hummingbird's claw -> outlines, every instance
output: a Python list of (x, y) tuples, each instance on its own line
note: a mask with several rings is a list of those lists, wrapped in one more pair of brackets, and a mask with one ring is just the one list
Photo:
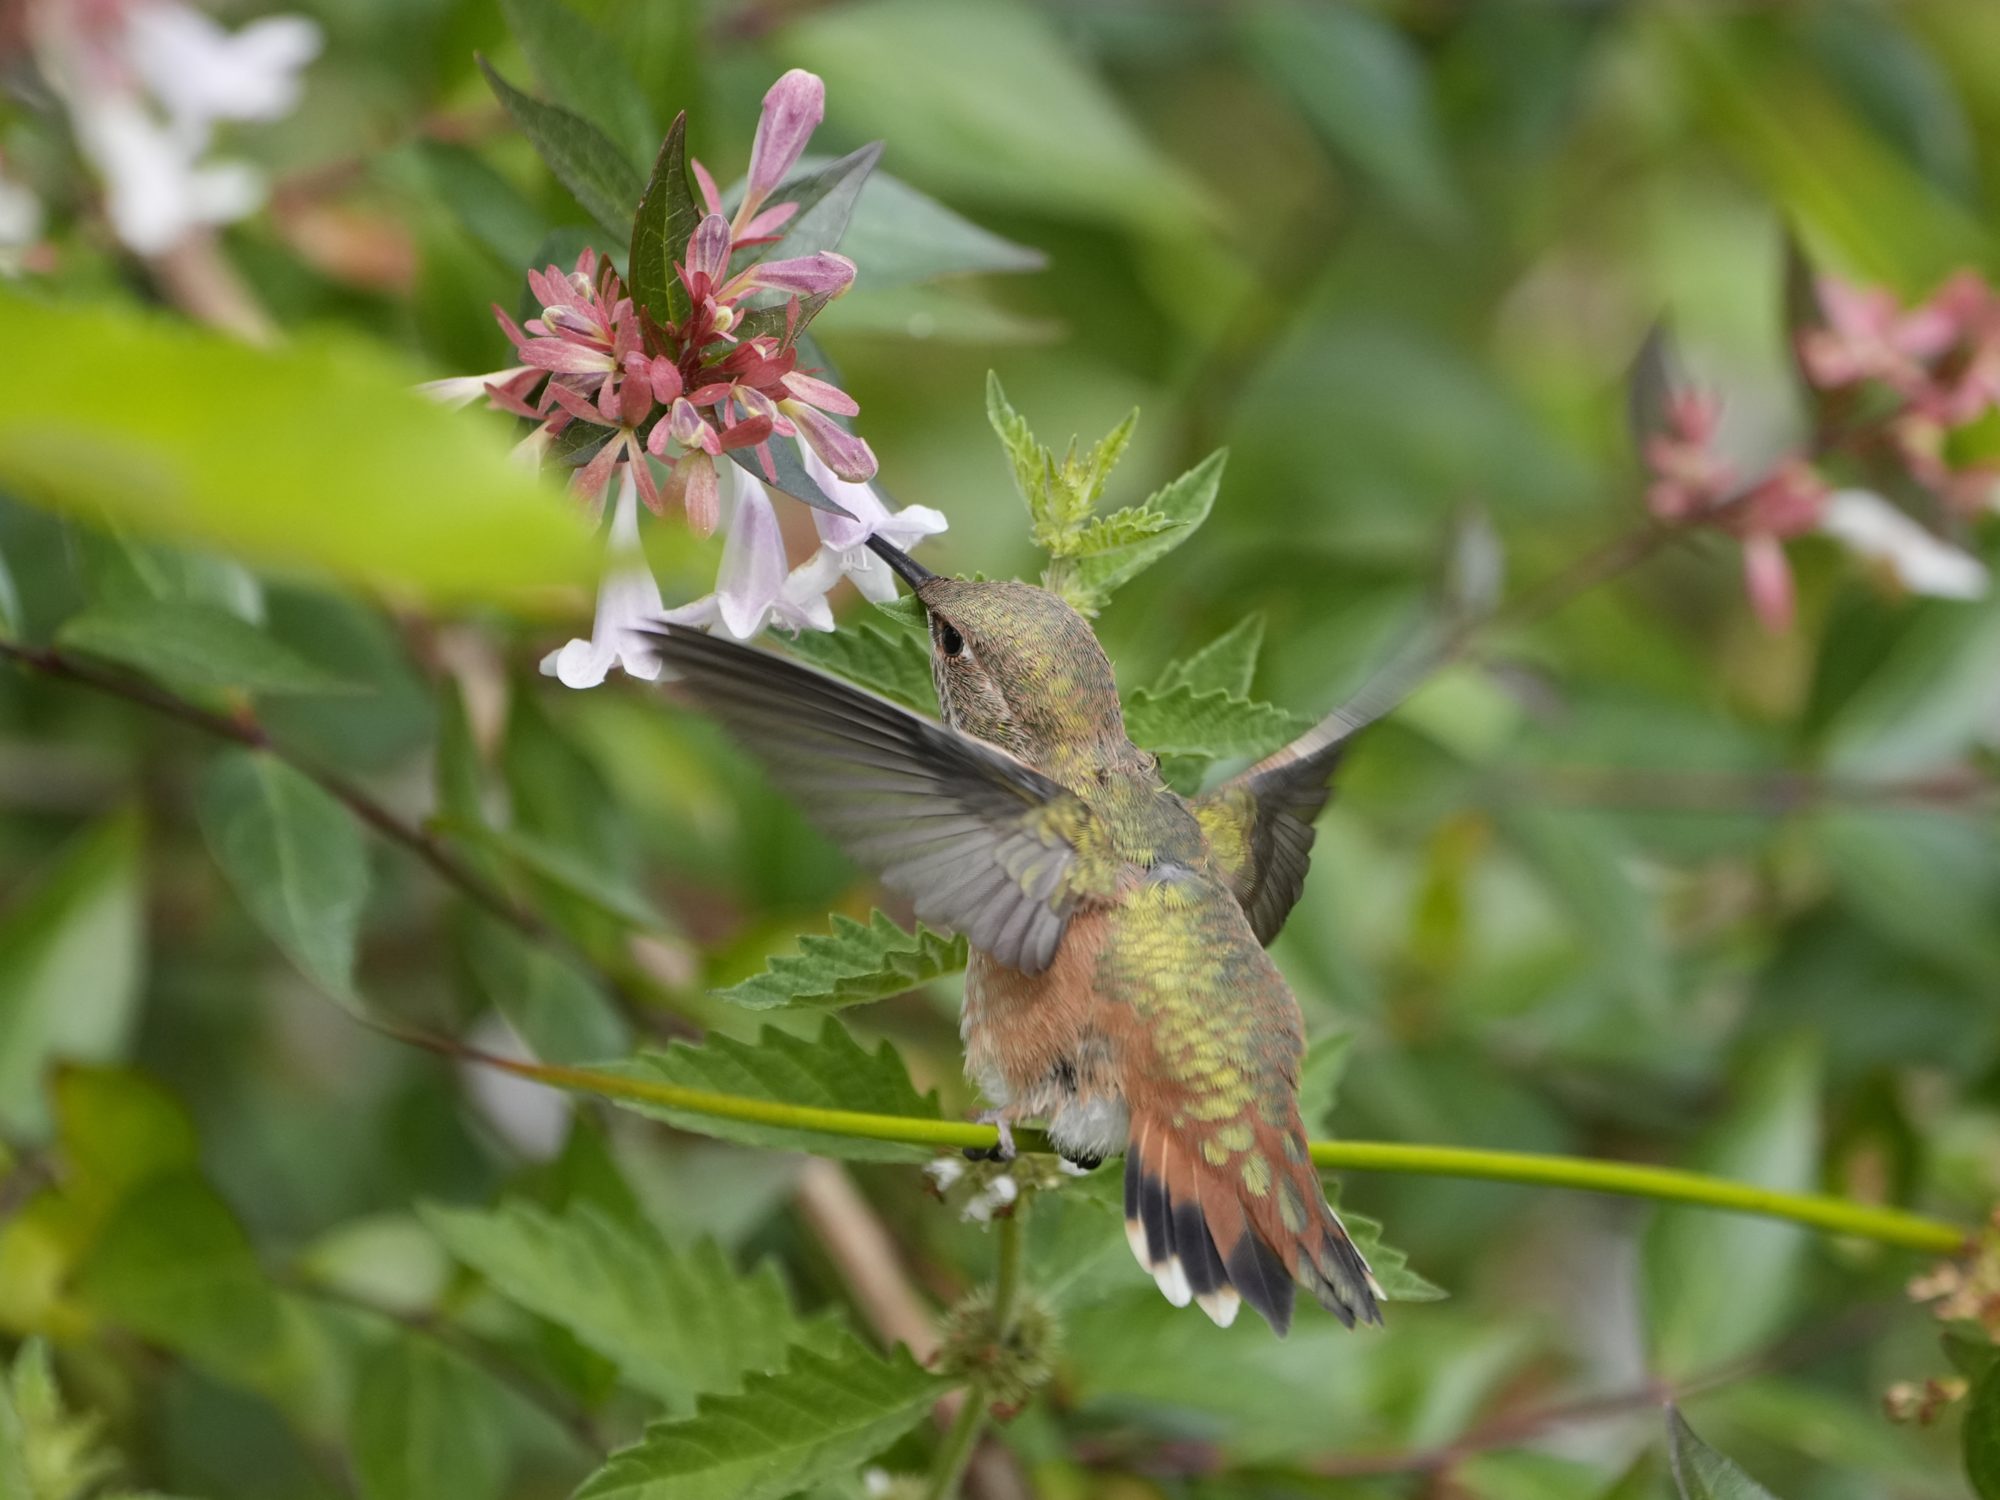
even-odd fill
[(998, 1111), (985, 1111), (977, 1117), (976, 1123), (993, 1125), (997, 1128), (999, 1139), (995, 1146), (982, 1148), (963, 1148), (963, 1154), (968, 1160), (983, 1161), (1009, 1162), (1015, 1159), (1017, 1152), (1009, 1121)]
[(1103, 1162), (1103, 1157), (1086, 1155), (1070, 1156), (1065, 1154), (1060, 1156), (1061, 1170), (1070, 1175), (1080, 1176), (1089, 1174), (1099, 1168)]

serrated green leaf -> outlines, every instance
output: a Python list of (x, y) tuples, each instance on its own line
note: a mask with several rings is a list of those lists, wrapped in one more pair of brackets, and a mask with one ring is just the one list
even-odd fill
[(1215, 501), (1227, 457), (1226, 450), (1219, 450), (1145, 501), (1146, 508), (1167, 515), (1178, 525), (1123, 547), (1067, 564), (1065, 596), (1089, 613), (1101, 607), (1116, 589), (1187, 540), (1206, 519)]
[[(899, 1054), (886, 1041), (870, 1054), (836, 1021), (829, 1017), (815, 1040), (766, 1027), (754, 1045), (712, 1033), (700, 1044), (677, 1043), (664, 1050), (648, 1052), (608, 1069), (630, 1077), (660, 1079), (683, 1086), (782, 1103), (934, 1119), (940, 1117), (937, 1095), (917, 1093)], [(613, 1101), (692, 1132), (751, 1145), (860, 1160), (923, 1162), (934, 1154), (928, 1148), (713, 1117), (635, 1101)]]
[(1701, 1441), (1688, 1426), (1676, 1408), (1670, 1407), (1667, 1416), (1669, 1454), (1674, 1481), (1681, 1500), (1774, 1500), (1773, 1496), (1737, 1465)]
[(1962, 1434), (1962, 1452), (1967, 1478), (1980, 1500), (2000, 1500), (2000, 1362), (1990, 1363), (1972, 1387), (1963, 1419)]
[(636, 1223), (620, 1221), (589, 1204), (573, 1205), (559, 1216), (518, 1200), (488, 1212), (426, 1207), (423, 1219), (457, 1259), (481, 1274), (503, 1295), (560, 1326), (617, 1366), (627, 1381), (680, 1411), (691, 1410), (697, 1394), (738, 1390), (745, 1376), (783, 1368), (790, 1348), (803, 1337), (825, 1338), (825, 1326), (800, 1320), (771, 1261), (742, 1275), (711, 1240), (678, 1250)]
[(1083, 523), (1061, 540), (1055, 555), (1066, 558), (1090, 556), (1127, 546), (1183, 524), (1139, 505), (1125, 508), (1105, 516), (1093, 518)]
[(1007, 399), (996, 371), (989, 370), (986, 385), (987, 417), (1007, 456), (1014, 475), (1017, 490), (1033, 516), (1036, 496), (1042, 491), (1047, 464), (1045, 451), (1036, 439), (1027, 421)]
[(431, 1340), (414, 1335), (395, 1338), (372, 1354), (360, 1368), (347, 1431), (354, 1466), (364, 1500), (490, 1500), (501, 1493), (508, 1467), (510, 1410), (490, 1375)]
[(1223, 691), (1197, 692), (1189, 686), (1178, 686), (1161, 693), (1142, 688), (1130, 694), (1125, 706), (1126, 730), (1135, 744), (1160, 754), (1204, 756), (1213, 759), (1262, 756), (1283, 746), (1310, 727), (1311, 720), (1270, 704), (1239, 698)]
[(71, 1414), (65, 1409), (45, 1343), (33, 1338), (22, 1344), (7, 1379), (0, 1380), (0, 1500), (82, 1500), (120, 1467), (118, 1456), (102, 1443), (102, 1422), (95, 1414)]
[(920, 713), (935, 716), (938, 708), (927, 636), (900, 626), (886, 627), (866, 620), (844, 624), (832, 632), (802, 631), (791, 643), (791, 649), (808, 661)]
[(631, 231), (634, 213), (646, 186), (623, 152), (588, 120), (560, 106), (543, 102), (513, 87), (484, 57), (476, 59), (497, 99), (559, 181), (608, 234), (612, 245), (624, 246)]
[(1342, 1212), (1341, 1218), (1355, 1247), (1367, 1262), (1385, 1300), (1393, 1302), (1426, 1302), (1446, 1299), (1450, 1294), (1409, 1267), (1407, 1253), (1382, 1242), (1383, 1224), (1369, 1216)]
[(297, 770), (263, 752), (240, 751), (220, 756), (205, 777), (199, 802), (199, 822), (210, 849), (239, 898), (266, 933), (306, 975), (343, 1003), (358, 1004), (353, 975), (358, 926), (369, 888), (367, 853), (360, 829), (346, 809)]
[[(1655, 1366), (1670, 1378), (1713, 1367), (1760, 1347), (1783, 1326), (1797, 1291), (1797, 1266), (1806, 1244), (1805, 1232), (1794, 1226), (1688, 1208), (1659, 1209), (1642, 1242), (1642, 1286)], [(1733, 1107), (1704, 1140), (1691, 1165), (1723, 1177), (1791, 1191), (1810, 1190), (1817, 1176), (1819, 1145), (1819, 1056), (1810, 1039), (1801, 1037), (1764, 1045), (1731, 1095)]]
[(914, 933), (907, 932), (877, 910), (866, 923), (836, 913), (830, 934), (802, 936), (797, 954), (772, 957), (764, 973), (715, 992), (719, 997), (753, 1009), (796, 1005), (832, 1008), (889, 998), (941, 976), (961, 971), (968, 960), (965, 939), (933, 932), (919, 925)]
[(233, 689), (255, 694), (339, 694), (366, 691), (358, 685), (323, 669), (238, 616), (215, 606), (182, 601), (152, 600), (97, 606), (69, 619), (58, 632), (57, 645), (125, 665), (173, 686), (201, 690)]
[(623, 49), (596, 26), (558, 0), (500, 0), (509, 31), (520, 44), (541, 83), (558, 103), (594, 124), (632, 160), (643, 161), (660, 140), (648, 100), (624, 62)]
[[(14, 498), (147, 534), (214, 543), (245, 560), (332, 573), (359, 584), (442, 601), (500, 598), (593, 578), (602, 548), (554, 489), (508, 461), (506, 430), (473, 414), (449, 412), (411, 391), (423, 376), (371, 343), (324, 333), (302, 335), (277, 348), (252, 348), (211, 331), (114, 306), (32, 302), (0, 289), (8, 358), (0, 364), (0, 481)], [(99, 398), (105, 368), (119, 369), (126, 393), (108, 407)]]
[(107, 1062), (123, 1055), (135, 1022), (143, 972), (145, 938), (139, 828), (135, 819), (120, 815), (79, 837), (40, 884), (13, 902), (0, 924), (0, 1130), (37, 1140), (48, 1126), (43, 1078), (55, 1060)]
[(949, 1389), (948, 1383), (922, 1370), (902, 1348), (883, 1360), (848, 1338), (827, 1355), (800, 1349), (783, 1372), (751, 1378), (740, 1395), (704, 1397), (694, 1417), (651, 1425), (639, 1443), (616, 1454), (578, 1490), (576, 1500), (780, 1500), (823, 1479), (847, 1476), (922, 1419), (927, 1408)]
[(1187, 687), (1198, 693), (1220, 691), (1247, 698), (1250, 693), (1264, 635), (1264, 618), (1260, 615), (1250, 615), (1195, 653), (1166, 667), (1152, 685), (1155, 694), (1164, 694), (1177, 687)]
[(688, 176), (685, 140), (687, 121), (685, 111), (677, 115), (660, 147), (651, 174), (630, 225), (628, 288), (636, 304), (660, 323), (678, 322), (686, 316), (691, 305), (673, 267), (687, 256), (686, 245), (703, 215)]

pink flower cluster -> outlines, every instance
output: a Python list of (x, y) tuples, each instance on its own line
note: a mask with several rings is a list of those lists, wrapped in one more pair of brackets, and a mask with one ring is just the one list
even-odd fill
[[(874, 476), (877, 461), (866, 443), (832, 419), (858, 414), (858, 405), (838, 387), (798, 368), (796, 339), (802, 299), (827, 300), (847, 290), (855, 277), (854, 263), (830, 250), (790, 259), (754, 261), (731, 274), (732, 255), (770, 243), (797, 205), (763, 206), (802, 152), (824, 109), (821, 80), (797, 69), (780, 80), (768, 94), (754, 149), (749, 185), (734, 224), (722, 214), (712, 178), (698, 171), (709, 211), (691, 233), (675, 272), (690, 308), (679, 321), (661, 322), (636, 307), (612, 268), (587, 249), (568, 275), (554, 265), (527, 275), (543, 312), (521, 326), (496, 305), (494, 312), (516, 349), (521, 364), (488, 380), (483, 387), (494, 405), (536, 421), (538, 445), (572, 440), (574, 423), (602, 430), (598, 448), (573, 478), (574, 491), (596, 509), (615, 470), (627, 465), (642, 500), (655, 514), (678, 502), (697, 533), (713, 532), (720, 514), (716, 460), (738, 449), (757, 450), (767, 479), (777, 477), (768, 445), (773, 438), (799, 440), (841, 479), (859, 482)], [(783, 328), (744, 333), (751, 300), (766, 293), (786, 297)]]
[(2000, 465), (1949, 461), (1950, 434), (2000, 411), (2000, 295), (1972, 272), (1952, 277), (1931, 300), (1907, 311), (1884, 289), (1859, 287), (1830, 276), (1817, 283), (1823, 323), (1800, 331), (1799, 362), (1818, 397), (1826, 436), (1817, 452), (1795, 451), (1747, 476), (1718, 446), (1722, 405), (1712, 393), (1687, 388), (1669, 393), (1643, 448), (1649, 511), (1664, 524), (1713, 527), (1736, 537), (1742, 545), (1747, 593), (1760, 619), (1775, 632), (1788, 627), (1795, 612), (1795, 587), (1784, 543), (1811, 532), (1827, 533), (1883, 567), (1904, 589), (1962, 597), (1985, 590), (1985, 568), (1870, 489), (1837, 487), (1825, 472), (1830, 459), (1870, 468), (1887, 487), (1915, 483), (1960, 517), (2000, 505)]

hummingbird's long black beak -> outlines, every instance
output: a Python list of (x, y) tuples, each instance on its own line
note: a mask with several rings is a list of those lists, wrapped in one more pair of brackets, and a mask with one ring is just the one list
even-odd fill
[(880, 557), (916, 592), (920, 594), (923, 586), (939, 576), (918, 563), (907, 554), (878, 535), (867, 537), (866, 545)]

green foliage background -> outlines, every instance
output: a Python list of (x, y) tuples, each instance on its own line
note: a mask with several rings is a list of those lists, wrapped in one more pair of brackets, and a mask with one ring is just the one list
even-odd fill
[[(148, 278), (78, 234), (30, 301), (0, 288), (0, 615), (10, 639), (123, 664), (250, 732), (231, 745), (53, 677), (0, 674), (0, 1340), (19, 1357), (0, 1407), (0, 1497), (51, 1500), (117, 1484), (216, 1499), (858, 1494), (863, 1462), (922, 1472), (942, 1380), (887, 1349), (801, 1188), (809, 1152), (841, 1155), (921, 1303), (941, 1309), (992, 1275), (993, 1238), (923, 1192), (924, 1149), (576, 1103), (554, 1156), (522, 1149), (528, 1095), (356, 1024), (357, 1011), (491, 1044), (501, 1017), (540, 1059), (797, 1103), (959, 1118), (976, 1104), (957, 1067), (955, 945), (934, 934), (870, 949), (875, 894), (696, 717), (630, 682), (575, 695), (533, 671), (587, 616), (592, 545), (555, 495), (502, 463), (504, 423), (415, 408), (397, 387), (505, 362), (487, 304), (516, 305), (522, 266), (601, 233), (497, 110), (472, 54), (601, 120), (618, 156), (590, 165), (624, 203), (672, 114), (725, 183), (743, 164), (761, 90), (786, 65), (825, 76), (828, 153), (886, 140), (882, 180), (844, 245), (861, 278), (813, 329), (860, 404), (890, 494), (949, 513), (931, 565), (992, 576), (1066, 569), (1182, 782), (1335, 704), (1483, 569), (1519, 592), (1639, 518), (1622, 374), (1661, 315), (1737, 405), (1772, 433), (1795, 421), (1779, 277), (1786, 225), (1821, 264), (1917, 295), (1959, 264), (2000, 272), (2000, 9), (1973, 3), (1351, 5), (882, 0), (813, 6), (576, 0), (598, 43), (523, 0), (319, 0), (328, 42), (297, 116), (242, 143), (303, 193), (222, 242), (290, 341), (261, 357), (147, 314)], [(1356, 749), (1278, 955), (1318, 1042), (1308, 1076), (1317, 1133), (1657, 1160), (1979, 1220), (2000, 1195), (2000, 868), (1990, 781), (2000, 717), (2000, 604), (1895, 600), (1821, 543), (1802, 543), (1803, 622), (1774, 640), (1742, 606), (1735, 557), (1722, 543), (1683, 545), (1544, 621), (1490, 638)], [(1102, 1181), (1041, 1195), (1027, 1227), (1027, 1280), (1064, 1328), (1052, 1385), (998, 1437), (1016, 1479), (1049, 1496), (1463, 1495), (1508, 1500), (1753, 1492), (1654, 1409), (1674, 1392), (1702, 1437), (1793, 1500), (1964, 1494), (1959, 1413), (1915, 1431), (1878, 1415), (1884, 1387), (1951, 1371), (1903, 1289), (1913, 1258), (1768, 1223), (1489, 1184), (1354, 1174), (1340, 1193), (1451, 1299), (1391, 1307), (1387, 1331), (1355, 1336), (1312, 1314), (1283, 1342), (1170, 1309), (1130, 1263)], [(1202, 532), (1137, 577), (1031, 533), (986, 413), (988, 369), (1042, 439), (1095, 438), (1142, 409), (1101, 510), (1132, 506), (1229, 449)], [(894, 622), (850, 600), (840, 635), (805, 652), (893, 696), (922, 699)], [(1992, 1493), (2000, 1381), (1973, 1360), (1978, 1421), (1962, 1446)], [(653, 527), (663, 581), (704, 590), (716, 553)], [(337, 794), (349, 787), (424, 836), (416, 848), (373, 837)], [(38, 125), (6, 103), (5, 145), (32, 158)], [(1516, 1420), (1628, 1392), (1584, 1421)], [(436, 877), (439, 855), (503, 909)]]

